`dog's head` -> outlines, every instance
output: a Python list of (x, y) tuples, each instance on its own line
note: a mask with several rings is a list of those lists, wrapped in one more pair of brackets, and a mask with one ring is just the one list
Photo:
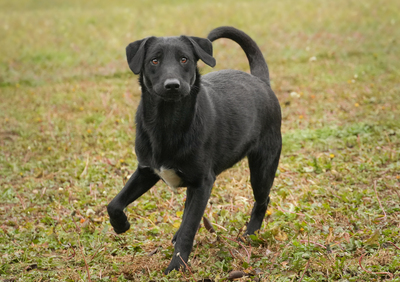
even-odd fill
[(215, 67), (215, 60), (212, 56), (212, 45), (211, 41), (205, 38), (183, 36), (178, 37), (150, 37), (130, 43), (126, 48), (127, 59), (129, 66), (133, 73), (142, 75), (142, 82), (152, 95), (156, 95), (162, 99), (168, 101), (175, 101), (181, 99), (189, 94), (197, 78), (197, 62), (199, 59), (211, 67)]

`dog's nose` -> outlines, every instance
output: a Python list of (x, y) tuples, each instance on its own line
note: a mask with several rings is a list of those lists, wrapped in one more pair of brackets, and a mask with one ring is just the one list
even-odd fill
[(180, 87), (180, 83), (178, 79), (166, 79), (164, 83), (164, 88), (168, 91), (178, 90)]

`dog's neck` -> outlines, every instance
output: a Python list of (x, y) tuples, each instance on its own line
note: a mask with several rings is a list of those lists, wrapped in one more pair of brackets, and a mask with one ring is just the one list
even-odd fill
[(200, 88), (200, 78), (201, 76), (196, 67), (196, 78), (189, 95), (177, 101), (166, 101), (157, 96), (148, 89), (145, 84), (143, 74), (140, 74), (139, 81), (142, 91), (141, 104), (143, 116), (143, 122), (147, 129), (151, 129), (159, 131), (170, 132), (173, 134), (183, 133), (189, 130), (190, 127), (196, 114), (196, 104), (197, 98)]

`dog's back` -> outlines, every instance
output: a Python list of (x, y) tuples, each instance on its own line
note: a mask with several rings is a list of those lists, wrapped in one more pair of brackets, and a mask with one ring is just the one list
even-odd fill
[[(226, 169), (232, 166), (244, 157), (255, 147), (259, 146), (265, 135), (280, 137), (280, 109), (278, 101), (270, 87), (265, 82), (250, 74), (236, 70), (224, 70), (210, 73), (202, 77), (202, 90), (198, 98), (199, 103), (208, 103), (213, 110), (208, 113), (202, 113), (207, 121), (206, 124), (213, 124), (213, 134), (208, 134), (210, 141), (215, 145), (211, 146), (213, 153), (212, 152), (214, 171), (217, 175)], [(278, 144), (281, 140), (276, 140)]]
[(225, 169), (230, 167), (257, 147), (262, 146), (280, 148), (281, 144), (281, 136), (280, 132), (281, 122), (281, 113), (279, 103), (270, 86), (268, 67), (262, 54), (256, 43), (245, 33), (232, 27), (219, 27), (210, 32), (208, 38), (212, 41), (222, 38), (228, 38), (238, 43), (244, 51), (249, 61), (251, 74), (236, 70), (225, 70), (208, 73), (202, 77), (202, 89), (203, 97), (199, 94), (199, 100), (204, 99), (211, 101), (212, 108), (216, 110), (215, 127), (215, 134), (210, 135), (215, 137), (214, 171), (218, 174)]

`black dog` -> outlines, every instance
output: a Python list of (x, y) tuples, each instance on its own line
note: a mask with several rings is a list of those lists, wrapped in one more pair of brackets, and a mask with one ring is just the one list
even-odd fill
[[(268, 67), (258, 46), (247, 34), (232, 27), (220, 27), (210, 32), (208, 39), (188, 36), (172, 37), (150, 37), (130, 43), (126, 49), (127, 59), (130, 69), (136, 74), (141, 74), (139, 79), (142, 90), (141, 100), (136, 114), (137, 130), (135, 148), (139, 164), (137, 169), (120, 193), (111, 201), (107, 208), (111, 223), (116, 233), (122, 233), (131, 228), (123, 209), (147, 191), (161, 179), (174, 188), (187, 186), (187, 197), (181, 226), (172, 239), (175, 248), (173, 257), (165, 273), (183, 266), (182, 258), (187, 263), (194, 239), (207, 204), (216, 176), (233, 165), (247, 155), (248, 159), (255, 202), (247, 228), (247, 234), (252, 234), (261, 227), (268, 206), (270, 189), (273, 183), (281, 152), (281, 113), (278, 101), (270, 86)], [(250, 64), (251, 74), (235, 70), (224, 70), (200, 76), (197, 67), (197, 60), (201, 60), (211, 67), (215, 66), (215, 60), (212, 56), (212, 41), (220, 38), (228, 38), (237, 42), (245, 52)]]

